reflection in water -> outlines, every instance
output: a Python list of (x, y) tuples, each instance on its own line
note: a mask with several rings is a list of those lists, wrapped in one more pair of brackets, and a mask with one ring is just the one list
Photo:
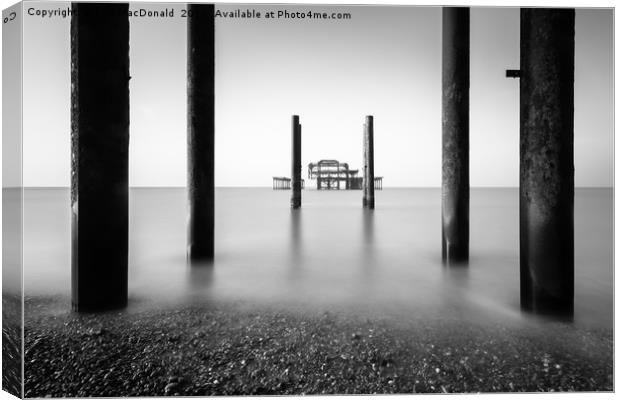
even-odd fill
[(369, 283), (372, 281), (375, 270), (374, 266), (376, 265), (375, 252), (376, 250), (374, 241), (375, 237), (374, 226), (375, 210), (371, 210), (364, 208), (361, 209), (362, 223), (363, 241), (360, 264), (361, 264), (362, 282)]
[(22, 294), (22, 273), (21, 268), (23, 259), (22, 250), (22, 236), (23, 232), (22, 221), (23, 194), (21, 188), (3, 188), (2, 193), (3, 196), (2, 205), (2, 291), (3, 295), (11, 295), (19, 298)]
[[(378, 209), (364, 211), (359, 204), (359, 191), (306, 191), (303, 209), (293, 211), (289, 209), (288, 192), (265, 189), (216, 189), (216, 253), (213, 265), (188, 267), (186, 263), (186, 195), (184, 189), (132, 189), (130, 208), (129, 294), (151, 308), (162, 303), (212, 301), (241, 301), (321, 308), (362, 309), (380, 313), (391, 311), (417, 317), (521, 321), (519, 304), (518, 191), (514, 189), (473, 189), (471, 197), (471, 255), (468, 266), (441, 267), (441, 212), (437, 189), (387, 189), (377, 193)], [(575, 207), (575, 323), (607, 328), (612, 326), (613, 308), (613, 198), (611, 189), (576, 190)], [(24, 229), (24, 284), (26, 295), (57, 295), (69, 297), (70, 292), (70, 219), (68, 190), (25, 190)]]
[(291, 280), (294, 280), (300, 277), (303, 267), (304, 254), (303, 250), (302, 225), (302, 216), (303, 210), (300, 208), (290, 210), (290, 224), (289, 229), (290, 246), (289, 244), (290, 254), (288, 275)]
[(209, 301), (213, 298), (212, 294), (212, 290), (214, 283), (214, 267), (213, 262), (206, 262), (199, 266), (193, 264), (186, 269), (186, 274), (188, 282), (187, 297), (191, 300), (199, 302), (205, 302)]
[[(455, 313), (460, 316), (464, 316), (467, 314), (466, 309), (467, 305), (463, 302), (457, 300), (465, 295), (466, 297), (469, 290), (469, 268), (467, 268), (467, 263), (457, 263), (451, 262), (446, 264), (447, 260), (443, 260), (443, 277), (442, 281), (444, 285), (442, 292), (447, 295), (443, 297), (443, 301), (446, 307), (452, 307)], [(476, 294), (472, 293), (469, 297), (472, 302), (475, 301)]]
[(214, 275), (214, 261), (190, 262), (188, 260), (187, 271), (188, 284), (191, 290), (195, 292), (197, 291), (206, 293), (213, 284)]
[(462, 289), (467, 289), (469, 277), (469, 269), (467, 263), (458, 263), (456, 264), (444, 265), (443, 272), (443, 276), (453, 285)]
[(467, 258), (466, 260), (455, 258), (457, 257), (452, 257), (448, 255), (448, 256), (444, 257), (442, 261), (444, 267), (449, 268), (465, 268), (469, 265), (469, 261)]
[(291, 244), (293, 248), (301, 247), (301, 233), (302, 213), (302, 209), (292, 209), (290, 219), (291, 223), (290, 224), (290, 230)]
[(374, 219), (375, 213), (373, 210), (363, 209), (362, 210), (363, 228), (364, 238), (364, 242), (366, 246), (373, 246), (374, 240)]
[(574, 273), (573, 224), (573, 208), (572, 201), (554, 206), (553, 212), (541, 213), (539, 204), (523, 198), (521, 206), (521, 257), (520, 268), (521, 304), (522, 308), (539, 314), (561, 315), (570, 320), (573, 313), (574, 289)]

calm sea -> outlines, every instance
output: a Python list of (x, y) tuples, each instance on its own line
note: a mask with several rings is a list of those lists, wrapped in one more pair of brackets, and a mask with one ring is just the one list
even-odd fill
[[(134, 189), (130, 193), (129, 309), (191, 302), (234, 301), (299, 308), (342, 309), (381, 313), (395, 312), (432, 318), (487, 319), (493, 321), (519, 321), (528, 317), (519, 311), (518, 189), (471, 189), (471, 212), (470, 263), (465, 267), (444, 267), (441, 262), (440, 189), (387, 189), (376, 192), (376, 209), (370, 213), (361, 208), (361, 191), (303, 191), (303, 208), (295, 213), (289, 209), (289, 192), (258, 188), (216, 188), (216, 254), (212, 268), (192, 268), (186, 265), (186, 193), (184, 189)], [(611, 330), (613, 322), (613, 193), (611, 189), (577, 189), (575, 199), (575, 324)], [(24, 287), (26, 296), (70, 296), (70, 217), (68, 189), (26, 189), (24, 196)]]

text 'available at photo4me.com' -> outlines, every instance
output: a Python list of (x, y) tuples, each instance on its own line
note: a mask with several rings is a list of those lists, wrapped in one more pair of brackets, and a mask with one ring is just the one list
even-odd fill
[[(349, 12), (340, 12), (332, 10), (314, 10), (268, 9), (262, 10), (246, 8), (237, 8), (239, 9), (225, 10), (216, 9), (214, 14), (215, 18), (222, 20), (260, 19), (273, 20), (351, 20), (353, 15)], [(187, 18), (192, 16), (191, 10), (184, 7), (167, 7), (159, 9), (133, 8), (130, 6), (128, 16), (134, 18), (159, 18), (163, 19), (172, 18)], [(47, 8), (43, 7), (27, 7), (26, 12), (27, 16), (45, 19), (58, 18), (67, 18), (78, 13), (70, 7)]]

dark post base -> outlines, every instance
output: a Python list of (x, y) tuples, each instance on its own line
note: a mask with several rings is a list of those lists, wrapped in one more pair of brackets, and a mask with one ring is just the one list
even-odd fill
[(188, 178), (189, 214), (187, 257), (190, 263), (213, 260), (214, 252), (214, 149), (215, 124), (214, 120), (215, 88), (214, 70), (215, 66), (215, 28), (213, 4), (189, 4), (187, 29), (188, 45)]
[(444, 7), (442, 13), (442, 261), (447, 265), (467, 262), (469, 254), (469, 126), (470, 40), (470, 17), (469, 8)]
[(77, 311), (102, 311), (126, 306), (128, 287), (128, 165), (129, 137), (129, 33), (128, 4), (73, 3), (72, 8), (75, 12), (71, 19), (71, 193), (72, 235), (71, 251), (72, 287), (72, 308)]
[(521, 304), (523, 309), (543, 314), (572, 315), (574, 304), (574, 165), (573, 158), (574, 136), (574, 65), (575, 9), (521, 9), (520, 120), (520, 256)]
[(369, 209), (375, 209), (374, 184), (374, 121), (373, 116), (366, 116), (364, 127), (364, 176), (363, 189), (364, 193), (363, 200), (363, 207)]
[(448, 244), (444, 235), (442, 242), (442, 260), (444, 265), (463, 264), (468, 262), (469, 257), (468, 244), (454, 243)]
[(299, 122), (299, 116), (293, 114), (292, 119), (292, 123), (291, 158), (291, 209), (297, 209), (301, 207), (302, 200), (301, 193), (302, 188), (301, 173), (302, 168), (301, 153), (301, 125)]

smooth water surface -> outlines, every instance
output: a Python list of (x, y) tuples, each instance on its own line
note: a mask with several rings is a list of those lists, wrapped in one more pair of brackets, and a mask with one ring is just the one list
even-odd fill
[[(211, 267), (189, 267), (186, 263), (186, 191), (178, 188), (134, 189), (130, 193), (129, 307), (157, 307), (163, 304), (224, 300), (326, 309), (334, 307), (376, 312), (399, 312), (431, 318), (487, 319), (493, 321), (519, 321), (524, 319), (519, 307), (518, 189), (471, 189), (470, 260), (468, 266), (444, 267), (441, 261), (441, 238), (440, 189), (387, 189), (376, 192), (376, 210), (364, 211), (361, 205), (361, 191), (326, 191), (304, 190), (302, 210), (292, 211), (289, 207), (290, 192), (258, 188), (216, 188), (215, 259)], [(575, 202), (575, 324), (611, 330), (613, 322), (613, 202), (611, 189), (576, 189)], [(53, 295), (70, 296), (70, 218), (68, 189), (26, 189), (24, 213), (24, 283), (26, 296)]]

